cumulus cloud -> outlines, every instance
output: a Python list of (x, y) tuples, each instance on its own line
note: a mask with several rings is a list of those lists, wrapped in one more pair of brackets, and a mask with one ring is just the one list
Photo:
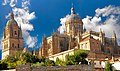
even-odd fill
[(26, 10), (30, 8), (28, 7), (30, 4), (30, 0), (22, 0), (22, 8)]
[[(85, 16), (87, 17), (82, 19), (82, 20), (86, 29), (89, 30), (93, 29), (93, 27), (96, 27), (101, 21), (101, 17), (94, 16), (94, 17), (89, 16)], [(96, 30), (97, 30), (97, 29), (96, 28)]]
[(115, 7), (117, 6), (108, 5), (110, 6), (106, 6), (106, 7), (101, 9), (99, 8), (95, 10), (97, 16), (103, 15), (101, 16), (105, 17), (103, 16), (108, 16), (114, 14), (115, 15), (116, 14), (120, 14), (120, 7), (119, 6)]
[(68, 15), (65, 17), (60, 19), (60, 23), (61, 25), (58, 29), (58, 30), (60, 33), (64, 33), (65, 29), (66, 30), (65, 26), (65, 22), (66, 22), (68, 17), (70, 16)]
[[(30, 4), (30, 0), (22, 0), (22, 4), (20, 8), (15, 7), (15, 6), (17, 2), (17, 0), (4, 0), (4, 4), (3, 2), (4, 5), (9, 4), (11, 7), (14, 14), (15, 19), (20, 27), (21, 27), (23, 34), (24, 39), (26, 44), (27, 44), (27, 47), (32, 47), (36, 46), (37, 40), (38, 42), (37, 36), (32, 36), (30, 35), (30, 31), (34, 31), (34, 28), (33, 23), (32, 25), (29, 21), (34, 19), (36, 16), (35, 17), (35, 12), (31, 12), (30, 14), (29, 9), (29, 7), (28, 7)], [(6, 18), (9, 18), (9, 15), (7, 15)], [(12, 3), (14, 6), (11, 6)]]
[[(91, 17), (92, 16), (85, 16), (87, 17), (82, 19), (82, 20), (86, 29), (89, 30), (93, 30), (97, 32), (98, 32), (101, 27), (102, 31), (103, 29), (107, 37), (111, 37), (113, 33), (114, 30), (117, 35), (119, 44), (120, 44), (119, 40), (120, 38), (119, 39), (120, 33), (120, 20), (119, 22), (120, 18), (120, 7), (116, 7), (111, 5), (108, 6), (107, 6), (101, 9), (99, 8), (94, 11), (96, 12), (95, 16)], [(103, 17), (107, 18), (104, 20), (102, 20)]]

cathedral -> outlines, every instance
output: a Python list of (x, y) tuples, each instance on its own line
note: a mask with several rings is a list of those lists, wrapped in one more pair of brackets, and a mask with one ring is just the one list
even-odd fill
[[(106, 57), (111, 58), (113, 56), (117, 58), (118, 57), (120, 57), (120, 47), (119, 45), (118, 47), (116, 34), (113, 29), (113, 34), (111, 38), (109, 38), (105, 36), (105, 33), (101, 28), (99, 32), (91, 31), (93, 30), (85, 31), (87, 30), (83, 27), (84, 25), (84, 24), (78, 14), (76, 14), (73, 5), (71, 9), (71, 15), (70, 13), (65, 23), (65, 28), (66, 28), (64, 32), (60, 34), (59, 32), (55, 32), (50, 36), (48, 37), (47, 38), (45, 34), (42, 39), (42, 47), (38, 49), (40, 50), (38, 52), (34, 51), (33, 54), (38, 56), (39, 58), (43, 56), (50, 59), (55, 61), (57, 57), (58, 58), (65, 61), (67, 56), (67, 55), (74, 54), (74, 51), (78, 49), (80, 49), (85, 50), (89, 52), (87, 58), (91, 60), (94, 59), (105, 59)], [(26, 52), (27, 50), (27, 48), (24, 48), (23, 45), (23, 41), (22, 32), (21, 28), (14, 19), (14, 16), (12, 12), (10, 15), (10, 18), (7, 23), (3, 33), (3, 38), (2, 42), (3, 46), (2, 51), (2, 59), (3, 59), (8, 55), (14, 55), (15, 51), (22, 51)]]
[(112, 56), (116, 57), (120, 57), (120, 47), (119, 45), (118, 47), (116, 34), (113, 30), (113, 34), (111, 38), (109, 38), (105, 36), (105, 33), (101, 28), (99, 32), (91, 31), (93, 30), (87, 31), (86, 30), (83, 26), (84, 24), (80, 18), (79, 15), (77, 15), (75, 11), (73, 5), (71, 9), (71, 13), (68, 17), (65, 23), (65, 28), (66, 28), (64, 32), (64, 33), (61, 34), (57, 32), (54, 32), (50, 37), (46, 37), (46, 35), (43, 36), (42, 43), (42, 48), (39, 49), (39, 57), (44, 56), (50, 59), (55, 61), (56, 59), (57, 58), (58, 58), (65, 61), (66, 58), (68, 54), (74, 54), (74, 51), (78, 49), (87, 50), (89, 52), (88, 55), (88, 59), (105, 59), (106, 57), (111, 58), (112, 58)]

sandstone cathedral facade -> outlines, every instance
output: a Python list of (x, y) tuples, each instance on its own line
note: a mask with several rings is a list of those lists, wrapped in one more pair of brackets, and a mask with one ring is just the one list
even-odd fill
[[(78, 49), (88, 50), (87, 51), (89, 52), (88, 57), (88, 59), (105, 59), (105, 57), (111, 58), (112, 56), (116, 57), (120, 57), (120, 48), (117, 43), (117, 39), (116, 34), (113, 30), (113, 34), (111, 38), (109, 38), (105, 36), (105, 33), (101, 28), (99, 32), (95, 32), (90, 30), (91, 31), (86, 31), (86, 30), (83, 26), (84, 24), (80, 18), (79, 15), (78, 16), (74, 10), (74, 7), (71, 8), (71, 13), (68, 17), (65, 23), (65, 31), (61, 34), (57, 32), (54, 32), (50, 37), (46, 37), (46, 35), (43, 36), (42, 41), (42, 46), (39, 50), (38, 52), (34, 51), (34, 55), (37, 55), (39, 57), (43, 56), (52, 60), (56, 60), (56, 58), (58, 58), (62, 60), (65, 60), (68, 54), (74, 54), (74, 51)], [(12, 12), (10, 15), (10, 19), (7, 23), (5, 29), (4, 28), (3, 38), (2, 45), (3, 43), (2, 55), (2, 59), (3, 59), (8, 55), (14, 54), (16, 50), (17, 51), (22, 51), (23, 49), (23, 40), (21, 27), (19, 27), (17, 23), (14, 19), (14, 16)], [(28, 49), (24, 50), (27, 51), (27, 50)]]
[(88, 59), (105, 59), (106, 57), (111, 58), (113, 57), (111, 56), (118, 57), (120, 56), (120, 48), (117, 43), (117, 39), (116, 34), (113, 29), (113, 31), (110, 31), (114, 33), (113, 34), (111, 38), (109, 38), (105, 36), (105, 33), (101, 28), (99, 32), (95, 32), (91, 30), (90, 31), (86, 31), (86, 30), (83, 26), (84, 24), (80, 18), (79, 15), (78, 16), (74, 10), (74, 7), (71, 8), (71, 13), (68, 17), (65, 23), (65, 28), (66, 28), (64, 32), (64, 33), (61, 34), (57, 32), (55, 32), (49, 37), (48, 38), (44, 35), (43, 39), (42, 40), (42, 48), (40, 48), (39, 52), (39, 56), (44, 56), (50, 59), (55, 61), (57, 57), (58, 58), (62, 60), (65, 60), (68, 54), (74, 54), (74, 51), (78, 49), (87, 50), (89, 52), (88, 57)]

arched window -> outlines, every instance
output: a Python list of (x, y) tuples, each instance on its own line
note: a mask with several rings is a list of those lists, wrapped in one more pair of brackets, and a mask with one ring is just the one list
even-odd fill
[(18, 32), (14, 31), (14, 35), (17, 35), (17, 33)]
[(12, 43), (12, 47), (14, 47), (14, 43)]
[(18, 47), (19, 49), (19, 45), (18, 43)]

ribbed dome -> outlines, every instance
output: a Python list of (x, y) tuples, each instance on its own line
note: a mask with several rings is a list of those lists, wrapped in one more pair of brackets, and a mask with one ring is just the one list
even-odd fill
[(67, 21), (77, 20), (81, 20), (80, 19), (79, 15), (75, 14), (72, 14), (68, 16)]
[(75, 13), (74, 8), (73, 6), (71, 9), (71, 13), (72, 14), (68, 15), (66, 22), (76, 22), (74, 21), (78, 22), (82, 22), (82, 21), (79, 16), (79, 15)]

